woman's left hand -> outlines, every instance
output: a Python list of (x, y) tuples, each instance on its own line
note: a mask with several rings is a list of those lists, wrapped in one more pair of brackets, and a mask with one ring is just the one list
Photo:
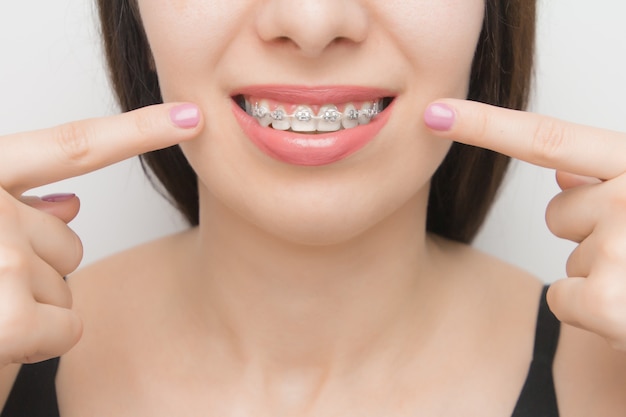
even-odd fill
[(425, 116), (426, 124), (440, 136), (460, 142), (493, 150), (533, 164), (557, 170), (557, 180), (562, 190), (550, 203), (546, 212), (546, 220), (549, 228), (555, 235), (579, 243), (567, 262), (567, 279), (560, 280), (551, 285), (548, 295), (549, 306), (561, 321), (595, 333), (605, 338), (614, 348), (626, 351), (626, 134), (574, 124), (535, 114), (499, 108), (469, 101), (446, 99), (434, 103), (427, 110)]

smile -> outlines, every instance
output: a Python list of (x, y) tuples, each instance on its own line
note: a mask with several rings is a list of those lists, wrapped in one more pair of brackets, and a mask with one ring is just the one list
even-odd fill
[(281, 103), (267, 99), (239, 96), (238, 101), (240, 106), (247, 114), (256, 118), (260, 125), (278, 130), (298, 132), (333, 132), (344, 129), (349, 129), (368, 124), (375, 117), (388, 106), (390, 99), (383, 98), (359, 103), (313, 105)]
[(393, 93), (373, 88), (336, 86), (332, 87), (254, 86), (243, 89), (232, 96), (233, 112), (246, 137), (261, 151), (272, 158), (292, 165), (311, 166), (327, 165), (341, 160), (357, 152), (373, 140), (388, 121), (394, 101)]

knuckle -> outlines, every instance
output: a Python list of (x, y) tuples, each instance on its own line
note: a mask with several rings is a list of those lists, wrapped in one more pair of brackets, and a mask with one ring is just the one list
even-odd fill
[(608, 338), (609, 346), (615, 350), (619, 352), (626, 352), (626, 339), (624, 339), (624, 337), (623, 332), (619, 335), (615, 337), (610, 337)]
[(71, 237), (71, 249), (67, 253), (67, 261), (63, 268), (58, 272), (63, 276), (67, 275), (75, 271), (79, 266), (82, 260), (83, 256), (83, 246), (82, 242), (80, 238), (77, 234), (72, 232)]
[(571, 199), (567, 197), (569, 190), (558, 194), (550, 200), (546, 207), (544, 218), (545, 223), (549, 231), (555, 236), (575, 242), (579, 243), (587, 238), (589, 231), (583, 228), (577, 223), (572, 222), (572, 213), (575, 213), (574, 207), (571, 203)]
[(626, 210), (626, 194), (620, 186), (620, 189), (616, 189), (615, 192), (610, 192), (608, 200), (608, 209), (613, 212), (622, 215)]
[(618, 264), (624, 264), (626, 261), (626, 236), (622, 236), (621, 234), (615, 234), (613, 237), (601, 240), (598, 244), (598, 259), (601, 259), (607, 262)]
[(475, 137), (482, 138), (486, 137), (488, 135), (490, 128), (492, 122), (490, 113), (486, 111), (482, 110), (478, 110), (473, 116), (474, 124), (474, 130), (473, 134)]
[(32, 313), (32, 309), (23, 303), (11, 303), (2, 308), (2, 314), (0, 317), (0, 327), (2, 330), (3, 338), (10, 340), (18, 340), (23, 338), (22, 333), (31, 329), (34, 318)]
[(139, 139), (143, 139), (149, 137), (154, 134), (158, 127), (158, 122), (153, 115), (148, 112), (136, 112), (134, 119), (135, 128), (139, 135)]
[(626, 339), (622, 338), (609, 339), (608, 341), (610, 346), (615, 350), (617, 351), (626, 352)]
[(36, 325), (36, 317), (35, 310), (32, 303), (26, 303), (21, 300), (12, 299), (8, 301), (5, 296), (5, 301), (0, 309), (0, 346), (12, 350), (14, 355), (21, 356), (21, 351), (23, 351), (25, 345), (30, 345), (32, 341), (32, 332)]
[(14, 219), (16, 222), (19, 217), (19, 213), (18, 208), (13, 199), (9, 196), (0, 196), (0, 217), (7, 219)]
[(60, 150), (62, 158), (71, 162), (80, 162), (89, 154), (90, 144), (88, 130), (84, 124), (80, 122), (71, 122), (58, 127), (55, 131), (56, 142)]
[(570, 254), (566, 262), (566, 274), (568, 277), (579, 276), (586, 276), (588, 272), (583, 270), (580, 264), (580, 260), (579, 247)]
[(545, 215), (545, 222), (548, 228), (551, 232), (557, 236), (559, 236), (560, 228), (560, 224), (559, 220), (561, 216), (559, 210), (560, 205), (559, 202), (558, 195), (551, 199), (548, 204), (546, 208)]
[(74, 269), (76, 269), (79, 265), (83, 257), (84, 251), (84, 247), (82, 241), (79, 236), (75, 233), (72, 235), (74, 236), (75, 248), (75, 252), (76, 264)]
[(531, 154), (540, 160), (550, 160), (559, 155), (562, 151), (568, 135), (568, 129), (564, 124), (552, 119), (541, 119), (535, 129), (531, 143)]
[(11, 247), (3, 245), (4, 246), (0, 246), (0, 276), (9, 276), (20, 272), (26, 270), (28, 266), (28, 262), (25, 255), (21, 251)]
[(625, 324), (626, 302), (624, 294), (625, 294), (626, 288), (616, 280), (603, 280), (602, 284), (590, 285), (584, 299), (585, 309), (597, 320), (602, 321), (607, 329), (623, 328)]

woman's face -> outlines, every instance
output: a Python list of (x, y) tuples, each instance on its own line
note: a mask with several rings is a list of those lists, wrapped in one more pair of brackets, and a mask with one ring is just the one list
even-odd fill
[[(421, 208), (426, 200), (429, 180), (450, 145), (429, 135), (421, 119), (428, 102), (440, 97), (466, 97), (472, 59), (482, 25), (485, 0), (308, 0), (138, 0), (165, 101), (192, 101), (201, 106), (207, 125), (200, 138), (182, 147), (199, 177), (202, 204), (216, 200), (245, 220), (277, 235), (300, 243), (327, 244), (348, 240), (371, 228), (410, 202)], [(369, 110), (377, 104), (381, 113)]]

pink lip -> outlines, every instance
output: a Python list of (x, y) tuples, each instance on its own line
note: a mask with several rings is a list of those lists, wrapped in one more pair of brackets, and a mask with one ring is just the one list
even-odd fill
[[(255, 118), (249, 115), (233, 101), (232, 108), (236, 119), (251, 142), (267, 155), (273, 158), (289, 164), (305, 166), (321, 166), (336, 162), (356, 152), (372, 141), (388, 121), (393, 103), (368, 124), (353, 128), (322, 134), (311, 134), (283, 131), (262, 127)], [(358, 87), (316, 87), (312, 88), (292, 86), (255, 86), (238, 90), (234, 95), (248, 95), (266, 98), (286, 103), (311, 104), (345, 103), (355, 101), (366, 101), (396, 95), (386, 90)]]
[(392, 97), (397, 94), (389, 90), (365, 87), (351, 86), (319, 86), (315, 87), (297, 86), (263, 85), (261, 86), (251, 86), (242, 88), (233, 92), (232, 96), (241, 95), (245, 95), (265, 98), (281, 102), (298, 104), (321, 105), (331, 103), (342, 103), (364, 101), (386, 97)]

